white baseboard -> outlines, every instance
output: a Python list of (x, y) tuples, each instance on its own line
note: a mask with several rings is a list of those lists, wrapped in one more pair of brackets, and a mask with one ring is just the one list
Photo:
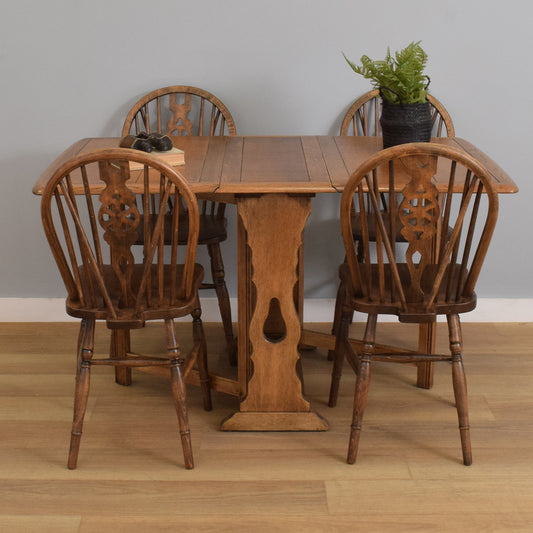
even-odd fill
[[(76, 320), (65, 314), (65, 302), (63, 298), (0, 298), (0, 322), (60, 322)], [(461, 317), (463, 322), (533, 322), (533, 299), (501, 299), (483, 298), (478, 300), (477, 308), (472, 313), (466, 313)], [(304, 305), (304, 322), (331, 322), (333, 315), (335, 299), (306, 299)], [(220, 320), (216, 298), (202, 298), (202, 319), (206, 322), (215, 322)], [(232, 297), (231, 302), (233, 316), (235, 321), (237, 314), (237, 299)], [(382, 316), (379, 320), (386, 321), (395, 321), (394, 317)], [(362, 320), (356, 316), (355, 320)]]

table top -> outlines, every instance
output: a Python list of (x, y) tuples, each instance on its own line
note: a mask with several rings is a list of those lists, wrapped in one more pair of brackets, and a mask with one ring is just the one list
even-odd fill
[[(382, 137), (326, 136), (250, 136), (216, 137), (187, 136), (173, 138), (174, 145), (185, 151), (185, 165), (177, 167), (184, 175), (195, 194), (210, 193), (236, 195), (266, 193), (284, 193), (307, 194), (341, 192), (349, 177), (362, 162), (382, 148)], [(476, 158), (486, 167), (492, 178), (497, 193), (516, 193), (518, 188), (511, 178), (489, 157), (466, 140), (456, 137), (432, 139), (432, 141), (462, 150)], [(118, 147), (120, 138), (87, 138), (76, 142), (58, 157), (41, 176), (32, 189), (35, 194), (42, 194), (45, 186), (55, 169), (69, 158), (99, 149)], [(133, 172), (130, 187), (134, 193), (136, 177)], [(78, 192), (74, 182), (74, 193), (82, 193), (83, 189), (80, 181)], [(93, 192), (98, 193), (98, 185)]]

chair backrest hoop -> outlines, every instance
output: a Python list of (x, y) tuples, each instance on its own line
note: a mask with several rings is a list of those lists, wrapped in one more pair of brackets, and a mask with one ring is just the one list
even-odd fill
[[(407, 315), (414, 312), (419, 315), (435, 313), (435, 305), (471, 299), (496, 224), (498, 209), (498, 198), (487, 170), (469, 154), (437, 143), (411, 143), (385, 149), (372, 156), (353, 173), (344, 189), (341, 201), (341, 228), (351, 280), (358, 296), (382, 305), (382, 309), (389, 307), (392, 313)], [(353, 228), (354, 213), (359, 213), (363, 254), (358, 254), (355, 248)], [(440, 179), (446, 171), (447, 182), (437, 188), (433, 179), (438, 170)], [(387, 193), (391, 204), (384, 210), (379, 200), (379, 194)], [(398, 243), (400, 233), (404, 239), (404, 245)], [(375, 228), (375, 234), (371, 242), (371, 227)]]
[[(236, 135), (236, 126), (230, 111), (220, 100), (208, 91), (196, 87), (181, 85), (175, 85), (151, 91), (134, 104), (127, 116), (123, 125), (122, 136), (139, 133), (143, 131), (150, 133), (154, 131), (171, 134), (176, 123), (185, 124), (180, 133), (186, 133), (191, 134), (196, 125), (196, 135)], [(165, 107), (174, 106), (170, 120), (166, 122), (162, 119), (162, 112), (160, 100), (164, 97), (174, 98), (179, 95), (192, 96), (198, 97), (200, 104), (199, 114), (194, 124), (188, 124), (190, 110), (190, 105), (168, 102)], [(205, 101), (212, 105), (212, 109), (205, 118), (209, 120), (209, 127), (203, 128), (202, 121)], [(156, 117), (151, 117), (155, 122), (156, 130), (153, 130), (147, 106), (151, 103), (156, 103)]]
[[(195, 87), (183, 85), (174, 85), (152, 91), (144, 96), (135, 103), (125, 119), (122, 131), (122, 136), (138, 134), (142, 132), (151, 133), (155, 131), (159, 133), (196, 135), (222, 135), (235, 136), (237, 132), (234, 120), (228, 108), (215, 96), (206, 90)], [(225, 204), (203, 199), (201, 207), (203, 214), (211, 213), (216, 215), (219, 219), (223, 219), (225, 212)], [(178, 96), (185, 98), (181, 105), (177, 100)], [(194, 103), (191, 98), (195, 99)]]
[[(381, 136), (381, 130), (379, 122), (380, 114), (380, 106), (381, 100), (378, 88), (366, 93), (356, 100), (354, 102), (347, 111), (341, 124), (340, 133), (341, 136), (353, 135), (376, 136)], [(432, 135), (436, 137), (446, 136), (451, 137), (455, 137), (455, 132), (452, 119), (448, 112), (440, 101), (432, 95), (428, 93), (427, 98), (431, 105), (431, 109), (434, 126)]]
[[(44, 230), (67, 290), (70, 302), (76, 302), (81, 312), (85, 310), (108, 320), (123, 320), (142, 323), (144, 312), (174, 306), (194, 296), (193, 277), (199, 227), (199, 213), (196, 197), (179, 171), (151, 155), (136, 150), (117, 148), (96, 151), (74, 157), (60, 166), (51, 177), (42, 194), (41, 211)], [(186, 246), (178, 246), (179, 216), (164, 217), (169, 199), (184, 203), (187, 208), (188, 233)], [(155, 196), (160, 207), (155, 225), (148, 220), (141, 226), (137, 194), (147, 202)], [(163, 238), (165, 226), (169, 223), (173, 224), (171, 250), (165, 258)], [(141, 231), (146, 235), (141, 259), (137, 259), (131, 248)]]

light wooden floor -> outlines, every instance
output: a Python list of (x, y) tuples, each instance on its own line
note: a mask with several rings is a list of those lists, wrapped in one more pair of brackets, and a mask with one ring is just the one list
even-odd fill
[[(225, 433), (218, 431), (219, 422), (236, 407), (236, 399), (214, 393), (214, 411), (203, 412), (198, 389), (189, 388), (190, 415), (196, 467), (192, 472), (184, 469), (172, 401), (166, 379), (136, 371), (133, 387), (116, 386), (109, 369), (95, 370), (78, 469), (70, 472), (66, 465), (72, 407), (74, 360), (77, 324), (0, 324), (0, 532), (99, 532), (255, 532), (431, 531), (436, 532), (533, 531), (533, 324), (465, 324), (465, 365), (468, 379), (474, 465), (463, 467), (449, 365), (438, 364), (432, 391), (414, 388), (415, 368), (387, 363), (375, 365), (357, 465), (345, 464), (354, 377), (346, 370), (337, 409), (326, 407), (330, 366), (321, 350), (303, 353), (306, 394), (315, 409), (330, 421), (331, 431), (320, 433)], [(383, 342), (392, 344), (417, 333), (412, 327), (386, 323), (380, 327)], [(223, 365), (221, 328), (207, 324), (212, 366)], [(156, 351), (162, 346), (159, 327), (149, 327), (137, 341)], [(97, 349), (106, 350), (107, 334), (104, 327), (98, 331)], [(180, 325), (184, 346), (189, 342), (188, 325)]]

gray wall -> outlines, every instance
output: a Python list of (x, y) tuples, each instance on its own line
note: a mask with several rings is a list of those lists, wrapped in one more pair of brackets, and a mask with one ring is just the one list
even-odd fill
[[(0, 245), (2, 251), (0, 297), (56, 297), (65, 294), (40, 229), (39, 199), (30, 194), (33, 183), (52, 160), (76, 139), (93, 136), (119, 136), (126, 111), (139, 97), (150, 90), (172, 84), (191, 84), (212, 91), (231, 109), (240, 134), (337, 134), (342, 116), (353, 99), (369, 89), (369, 84), (350, 70), (340, 52), (355, 60), (365, 53), (377, 59), (384, 56), (388, 44), (394, 50), (420, 39), (430, 58), (428, 71), (433, 92), (446, 106), (454, 119), (457, 135), (470, 140), (499, 163), (518, 184), (522, 192), (502, 198), (500, 221), (478, 292), (485, 297), (533, 297), (529, 244), (525, 234), (531, 223), (531, 132), (533, 75), (531, 64), (533, 7), (522, 0), (449, 0), (440, 3), (424, 0), (359, 2), (352, 0), (196, 0), (105, 0), (19, 0), (3, 4), (0, 26), (1, 131), (0, 136)], [(334, 297), (336, 266), (342, 258), (337, 219), (338, 197), (324, 195), (313, 200), (313, 212), (306, 231), (306, 297)], [(225, 246), (231, 293), (235, 295), (235, 239)]]

